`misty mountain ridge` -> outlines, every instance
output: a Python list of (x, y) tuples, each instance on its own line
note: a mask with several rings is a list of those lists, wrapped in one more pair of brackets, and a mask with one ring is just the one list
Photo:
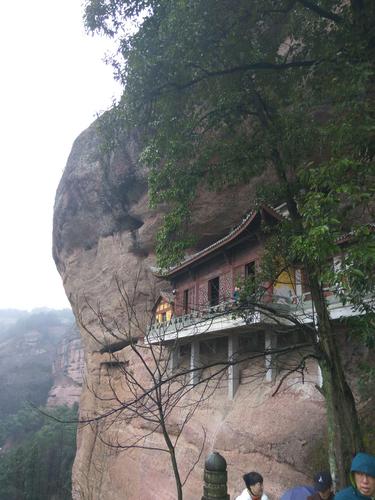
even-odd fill
[(43, 310), (35, 310), (30, 312), (6, 309), (0, 311), (0, 375), (2, 382), (0, 389), (0, 420), (16, 412), (28, 402), (37, 406), (46, 404), (49, 391), (53, 383), (53, 365), (59, 344), (65, 336), (78, 336), (72, 312), (68, 309), (60, 310), (47, 309)]

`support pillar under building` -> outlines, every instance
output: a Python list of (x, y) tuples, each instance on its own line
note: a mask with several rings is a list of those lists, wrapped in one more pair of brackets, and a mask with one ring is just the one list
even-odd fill
[[(276, 368), (275, 364), (274, 355), (270, 354), (266, 354), (265, 358), (266, 378), (265, 376), (267, 382), (272, 382), (276, 375)], [(268, 351), (276, 348), (276, 336), (273, 332), (267, 331), (265, 333), (265, 350)]]
[(239, 385), (240, 377), (240, 372), (238, 360), (239, 346), (239, 335), (233, 335), (228, 337), (228, 361), (236, 363), (228, 366), (228, 399), (233, 400)]
[[(200, 347), (199, 342), (198, 340), (194, 340), (191, 344), (190, 367), (190, 369), (195, 369), (200, 367)], [(190, 377), (190, 381), (191, 385), (195, 385), (199, 382), (200, 376), (200, 370), (195, 370), (191, 372)]]
[(170, 349), (168, 363), (168, 372), (169, 374), (173, 374), (176, 369), (178, 368), (179, 356), (179, 345), (173, 345)]

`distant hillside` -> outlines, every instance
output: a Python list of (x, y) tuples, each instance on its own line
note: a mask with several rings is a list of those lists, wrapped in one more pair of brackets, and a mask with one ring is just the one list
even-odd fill
[(28, 315), (28, 312), (23, 310), (11, 309), (0, 309), (0, 335), (7, 330), (10, 326), (15, 324), (19, 319), (24, 317)]
[(0, 309), (0, 337), (10, 334), (11, 335), (15, 332), (22, 332), (22, 330), (34, 324), (41, 326), (46, 325), (57, 324), (61, 325), (66, 324), (74, 324), (74, 317), (70, 309), (55, 310), (47, 308), (37, 308), (29, 312), (24, 310), (12, 309)]
[(64, 336), (72, 332), (74, 324), (74, 318), (71, 311), (66, 309), (61, 311), (51, 310), (39, 310), (30, 312), (11, 310), (0, 310), (0, 376), (2, 383), (0, 387), (0, 420), (17, 412), (28, 400), (36, 405), (44, 405), (53, 382), (52, 375), (52, 368), (58, 345)]
[(37, 410), (33, 409), (26, 403), (30, 402), (39, 407), (45, 407), (48, 397), (53, 408), (44, 408), (44, 412), (63, 420), (73, 420), (77, 417), (78, 399), (81, 388), (81, 366), (83, 362), (78, 331), (71, 310), (60, 310), (38, 309), (31, 312), (7, 309), (0, 311), (0, 375), (2, 383), (0, 387), (0, 500), (53, 500), (71, 500), (71, 470), (76, 448), (76, 424), (65, 425), (45, 416)]

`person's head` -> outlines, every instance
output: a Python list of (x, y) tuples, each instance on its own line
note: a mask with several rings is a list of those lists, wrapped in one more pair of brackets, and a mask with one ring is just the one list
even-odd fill
[(367, 497), (371, 497), (375, 496), (375, 456), (365, 453), (358, 453), (354, 458), (351, 465), (351, 473), (356, 487), (361, 494)]
[(317, 492), (322, 500), (327, 500), (330, 496), (332, 492), (332, 478), (330, 473), (326, 471), (322, 471), (315, 474), (314, 479), (314, 487)]
[(256, 472), (249, 472), (243, 476), (243, 479), (248, 490), (251, 496), (257, 498), (262, 496), (263, 492), (263, 479), (262, 475)]

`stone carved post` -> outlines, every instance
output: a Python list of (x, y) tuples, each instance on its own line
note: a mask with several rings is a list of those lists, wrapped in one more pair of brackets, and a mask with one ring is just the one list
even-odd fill
[(213, 452), (206, 458), (204, 473), (204, 483), (202, 500), (231, 500), (227, 492), (227, 467), (226, 460), (218, 452)]

